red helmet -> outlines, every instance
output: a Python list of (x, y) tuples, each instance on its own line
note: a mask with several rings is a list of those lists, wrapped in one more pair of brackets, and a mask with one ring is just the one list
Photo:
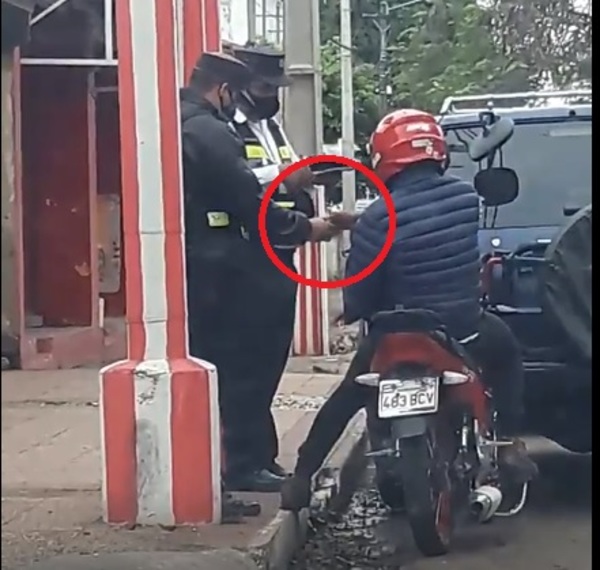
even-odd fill
[(447, 151), (443, 131), (433, 116), (425, 112), (411, 109), (405, 109), (390, 113), (381, 120), (371, 138), (370, 146), (372, 165), (375, 172), (384, 182), (410, 165), (427, 160), (431, 160), (442, 163), (447, 159)]

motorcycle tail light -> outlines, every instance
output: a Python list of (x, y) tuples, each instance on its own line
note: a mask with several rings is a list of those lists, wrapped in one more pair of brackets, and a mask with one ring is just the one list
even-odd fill
[(442, 384), (450, 386), (463, 384), (469, 382), (469, 376), (465, 374), (457, 372), (451, 371), (444, 371), (442, 375)]
[(354, 381), (359, 384), (366, 386), (373, 387), (378, 387), (381, 375), (375, 372), (370, 372), (363, 374), (357, 376)]

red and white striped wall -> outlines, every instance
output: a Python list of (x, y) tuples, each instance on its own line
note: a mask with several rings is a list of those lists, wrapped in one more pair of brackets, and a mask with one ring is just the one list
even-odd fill
[[(300, 285), (298, 289), (294, 340), (292, 350), (292, 354), (296, 356), (321, 356), (329, 354), (328, 290)], [(299, 273), (303, 276), (321, 280), (327, 280), (327, 259), (325, 243), (308, 243), (296, 251), (296, 266)], [(325, 192), (324, 187), (317, 187), (315, 193), (315, 204), (317, 216), (322, 216), (326, 215)]]
[[(124, 242), (127, 280), (128, 360), (105, 367), (100, 374), (104, 517), (108, 523), (162, 525), (195, 524), (220, 521), (220, 425), (216, 369), (210, 364), (188, 356), (182, 201), (182, 184), (178, 87), (182, 84), (181, 72), (190, 68), (208, 42), (208, 29), (218, 41), (218, 13), (212, 0), (117, 0), (116, 5), (118, 46)], [(179, 61), (184, 45), (185, 66)], [(181, 41), (181, 14), (185, 16)]]

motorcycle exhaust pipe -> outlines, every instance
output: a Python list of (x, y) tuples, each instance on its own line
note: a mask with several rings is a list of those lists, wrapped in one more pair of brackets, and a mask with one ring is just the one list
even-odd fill
[(489, 521), (495, 514), (498, 510), (502, 501), (503, 496), (501, 491), (496, 487), (485, 485), (478, 488), (472, 493), (470, 498), (471, 512), (476, 519), (481, 523)]

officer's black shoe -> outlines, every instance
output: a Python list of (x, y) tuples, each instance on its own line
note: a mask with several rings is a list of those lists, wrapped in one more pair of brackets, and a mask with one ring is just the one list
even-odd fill
[(285, 478), (289, 477), (289, 473), (279, 464), (276, 462), (274, 462), (267, 468), (269, 472), (276, 475), (276, 476)]
[(285, 478), (278, 476), (265, 469), (247, 474), (228, 478), (226, 482), (227, 491), (267, 493), (276, 493), (280, 491)]

